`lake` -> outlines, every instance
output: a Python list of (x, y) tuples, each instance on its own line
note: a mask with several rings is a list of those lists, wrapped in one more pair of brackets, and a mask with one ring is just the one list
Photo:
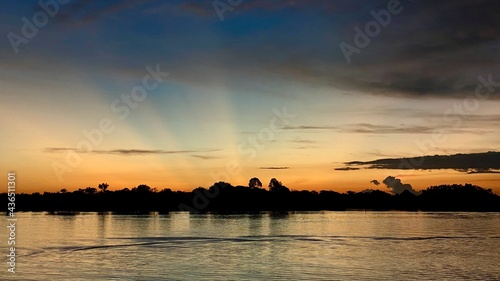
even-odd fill
[[(89, 213), (74, 215), (53, 215), (42, 213), (17, 213), (16, 236), (16, 274), (9, 273), (7, 264), (3, 263), (0, 279), (23, 280), (284, 280), (500, 280), (500, 213), (434, 213), (412, 212), (321, 212), (274, 214), (270, 213), (233, 215), (176, 213), (143, 215), (139, 216)], [(6, 261), (8, 234), (4, 227), (0, 234), (2, 255)]]

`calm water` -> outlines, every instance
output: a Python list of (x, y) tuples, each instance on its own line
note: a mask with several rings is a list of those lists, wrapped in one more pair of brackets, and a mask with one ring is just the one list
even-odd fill
[[(18, 250), (16, 276), (10, 275), (4, 262), (0, 279), (23, 280), (500, 280), (500, 214), (494, 213), (478, 214), (474, 213), (326, 212), (322, 213), (294, 213), (286, 215), (259, 214), (255, 215), (197, 215), (185, 213), (174, 213), (167, 215), (133, 216), (86, 214), (71, 216), (58, 216), (39, 213), (18, 213), (17, 240)], [(7, 254), (7, 232), (1, 230), (2, 252)]]

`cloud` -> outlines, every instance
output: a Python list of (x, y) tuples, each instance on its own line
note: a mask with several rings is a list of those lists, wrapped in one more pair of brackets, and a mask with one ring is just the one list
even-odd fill
[(318, 142), (314, 140), (306, 140), (300, 139), (297, 139), (289, 141), (292, 143), (307, 144), (313, 144)]
[(313, 130), (334, 130), (339, 128), (335, 126), (286, 126), (282, 129), (287, 130), (294, 130), (298, 131)]
[(387, 158), (370, 161), (353, 161), (344, 163), (347, 167), (358, 166), (367, 169), (390, 169), (413, 170), (453, 169), (461, 172), (470, 173), (495, 173), (500, 171), (500, 152), (495, 152), (491, 151), (487, 152), (466, 154), (443, 155), (425, 156), (405, 158)]
[(269, 170), (282, 170), (291, 169), (288, 167), (261, 167), (258, 169)]
[(372, 183), (377, 186), (381, 184), (380, 183), (378, 180), (373, 180), (369, 182)]
[(98, 21), (113, 14), (128, 10), (136, 9), (137, 7), (157, 0), (145, 0), (141, 1), (131, 0), (125, 0), (115, 1), (111, 3), (102, 1), (80, 0), (76, 1), (72, 1), (68, 6), (63, 6), (56, 18), (60, 23), (70, 23), (79, 26), (93, 23)]
[(415, 191), (410, 184), (403, 184), (400, 179), (396, 178), (392, 176), (389, 176), (383, 180), (383, 183), (391, 190), (393, 194), (400, 194), (405, 190), (410, 192), (415, 195), (419, 195), (421, 193), (416, 191)]
[(349, 171), (356, 170), (360, 170), (360, 168), (350, 167), (342, 167), (340, 168), (335, 168), (335, 170), (340, 171)]
[(193, 157), (205, 160), (209, 160), (220, 159), (223, 158), (218, 156), (213, 156), (199, 155), (190, 155)]
[[(304, 0), (277, 0), (273, 1), (263, 0), (253, 0), (251, 1), (242, 1), (241, 4), (232, 7), (235, 12), (250, 12), (256, 10), (263, 12), (272, 12), (285, 9), (303, 10), (309, 8), (317, 9), (324, 12), (331, 12), (339, 5), (330, 1), (313, 1), (315, 2)], [(181, 8), (198, 16), (205, 17), (216, 17), (217, 15), (216, 11), (213, 5), (214, 1), (189, 1), (181, 5)], [(226, 5), (227, 1), (220, 1)]]
[(158, 154), (182, 154), (195, 152), (196, 151), (190, 150), (177, 150), (173, 151), (157, 150), (148, 150), (132, 149), (126, 150), (128, 149), (117, 149), (115, 150), (94, 150), (94, 153), (99, 154), (103, 154), (124, 155), (137, 155)]
[(198, 150), (153, 150), (131, 149), (125, 149), (103, 150), (93, 150), (89, 152), (72, 148), (45, 148), (43, 152), (50, 153), (59, 153), (66, 152), (87, 153), (98, 154), (121, 155), (125, 156), (138, 155), (143, 155), (166, 154), (186, 154), (204, 152), (210, 152), (221, 151), (216, 149)]
[(493, 174), (500, 173), (500, 172), (498, 169), (497, 171), (489, 169), (473, 169), (471, 170), (462, 170), (463, 172), (467, 172), (469, 174), (489, 174), (487, 173)]
[[(158, 52), (136, 48), (136, 57), (157, 61), (167, 53), (181, 54), (167, 60), (170, 66), (176, 70), (175, 79), (187, 83), (204, 83), (199, 80), (220, 81), (218, 77), (249, 77), (251, 81), (263, 82), (270, 77), (302, 82), (316, 87), (327, 86), (349, 92), (417, 98), (439, 97), (450, 98), (462, 98), (473, 94), (479, 82), (477, 77), (492, 74), (493, 81), (499, 81), (497, 62), (500, 58), (498, 46), (500, 19), (497, 15), (500, 5), (500, 1), (486, 0), (401, 1), (404, 10), (399, 15), (393, 15), (390, 24), (382, 29), (380, 35), (371, 38), (370, 44), (352, 57), (352, 63), (348, 64), (338, 45), (343, 41), (353, 45), (354, 27), (364, 28), (365, 24), (374, 20), (369, 11), (379, 11), (387, 7), (387, 0), (369, 1), (356, 1), (256, 0), (243, 2), (225, 15), (241, 16), (242, 24), (231, 27), (240, 36), (232, 36), (233, 32), (227, 32), (228, 25), (218, 22), (206, 22), (207, 30), (194, 28), (180, 32), (189, 36), (179, 36), (170, 32), (163, 46), (158, 45)], [(79, 0), (63, 6), (56, 19), (65, 23), (87, 24), (96, 22), (122, 12), (115, 22), (130, 30), (131, 21), (144, 22), (153, 30), (160, 29), (176, 15), (180, 28), (186, 28), (182, 21), (192, 21), (193, 15), (201, 20), (217, 20), (217, 13), (211, 1), (185, 1), (173, 3), (164, 1), (101, 1)], [(108, 38), (95, 37), (92, 47), (102, 52), (114, 45), (109, 43), (123, 39), (112, 33)], [(150, 23), (152, 11), (164, 17)], [(500, 99), (500, 88), (490, 94), (492, 99)], [(156, 33), (152, 45), (162, 44)], [(116, 69), (131, 68), (129, 64), (121, 63)], [(132, 29), (126, 43), (137, 34)], [(141, 31), (145, 42), (149, 42), (145, 31)], [(211, 36), (199, 36), (213, 29)], [(210, 37), (216, 37), (218, 43), (210, 42)], [(259, 20), (260, 25), (251, 25), (255, 20)], [(186, 44), (199, 47), (185, 48)], [(133, 15), (122, 13), (131, 10)]]
[(214, 17), (216, 16), (216, 12), (214, 6), (212, 5), (213, 1), (199, 2), (192, 1), (188, 1), (186, 2), (181, 4), (180, 7), (183, 10), (194, 13), (195, 15), (203, 17)]
[[(339, 46), (342, 41), (354, 45), (355, 27), (363, 29), (366, 24), (374, 20), (369, 11), (379, 11), (387, 7), (387, 1), (355, 1), (351, 4), (338, 2), (324, 5), (318, 3), (331, 1), (293, 1), (296, 5), (291, 5), (292, 1), (273, 1), (266, 4), (261, 1), (248, 1), (235, 8), (235, 12), (259, 10), (261, 16), (287, 8), (300, 10), (299, 17), (311, 11), (322, 24), (313, 21), (309, 29), (292, 40), (283, 31), (270, 28), (267, 32), (269, 37), (263, 37), (257, 42), (245, 41), (235, 49), (226, 49), (213, 55), (226, 65), (234, 64), (237, 57), (238, 71), (252, 72), (249, 76), (283, 76), (313, 85), (326, 85), (343, 90), (381, 95), (417, 98), (463, 98), (474, 94), (476, 88), (480, 83), (478, 79), (479, 75), (486, 77), (493, 73), (492, 81), (500, 81), (496, 63), (500, 57), (498, 51), (498, 44), (500, 20), (496, 13), (500, 8), (500, 2), (492, 0), (471, 1), (467, 0), (446, 0), (442, 1), (422, 1), (418, 2), (402, 1), (403, 11), (397, 15), (393, 15), (390, 24), (381, 31), (380, 35), (371, 38), (370, 44), (361, 50), (361, 54), (352, 55), (352, 62), (348, 64)], [(274, 40), (279, 37), (296, 44), (281, 45)], [(492, 100), (500, 98), (500, 86), (491, 95)], [(208, 4), (201, 4), (207, 9), (214, 9)]]
[(354, 124), (343, 126), (342, 129), (345, 132), (351, 133), (374, 134), (430, 134), (435, 132), (435, 129), (433, 127), (421, 126), (405, 126), (377, 125), (366, 123), (360, 123), (358, 124)]
[(303, 150), (314, 149), (318, 148), (318, 146), (308, 145), (304, 145), (306, 146), (301, 146), (293, 147), (293, 149), (299, 150)]
[[(446, 0), (437, 2), (402, 2), (403, 10), (400, 14), (394, 16), (389, 26), (382, 31), (383, 35), (373, 38), (369, 46), (363, 49), (361, 55), (353, 56), (351, 64), (346, 63), (342, 74), (336, 67), (329, 70), (332, 74), (339, 74), (339, 80), (333, 82), (345, 89), (359, 90), (374, 94), (410, 97), (414, 98), (433, 97), (441, 97), (462, 98), (473, 94), (479, 82), (477, 78), (480, 74), (485, 77), (494, 72), (493, 81), (499, 81), (498, 72), (492, 63), (498, 60), (499, 55), (493, 51), (498, 48), (499, 29), (493, 27), (500, 25), (500, 20), (496, 12), (500, 7), (500, 2), (491, 0), (470, 1), (464, 0)], [(357, 25), (353, 24), (345, 32), (345, 36), (342, 40), (351, 43), (355, 33), (352, 28)], [(367, 11), (365, 18), (359, 22), (361, 27), (372, 19)], [(498, 99), (500, 92), (498, 88), (490, 97)]]
[(310, 131), (333, 130), (346, 133), (363, 134), (433, 134), (437, 133), (460, 134), (485, 134), (495, 131), (472, 128), (452, 128), (445, 130), (438, 124), (424, 126), (420, 125), (407, 125), (403, 124), (399, 125), (384, 125), (365, 123), (357, 123), (353, 124), (349, 124), (334, 126), (291, 126), (284, 127), (285, 130), (291, 130), (299, 132)]

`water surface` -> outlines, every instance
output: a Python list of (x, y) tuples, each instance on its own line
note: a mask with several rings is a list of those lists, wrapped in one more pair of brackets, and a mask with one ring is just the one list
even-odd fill
[[(181, 212), (165, 215), (137, 216), (93, 213), (65, 216), (40, 213), (17, 213), (17, 264), (15, 277), (8, 273), (5, 263), (0, 274), (0, 279), (23, 280), (500, 280), (500, 214), (494, 213), (323, 212), (278, 214), (271, 213), (235, 215), (195, 214)], [(7, 232), (1, 231), (1, 241), (7, 241)], [(1, 251), (7, 254), (7, 242), (1, 246)]]

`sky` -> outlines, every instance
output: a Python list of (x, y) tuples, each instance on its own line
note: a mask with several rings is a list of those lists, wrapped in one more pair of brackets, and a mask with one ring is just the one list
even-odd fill
[(16, 171), (18, 192), (73, 190), (107, 182), (113, 190), (145, 184), (159, 189), (190, 190), (198, 186), (209, 187), (215, 182), (224, 181), (237, 185), (247, 185), (250, 178), (257, 177), (266, 185), (272, 177), (294, 190), (360, 191), (367, 189), (392, 190), (385, 179), (394, 179), (419, 191), (432, 185), (473, 183), (500, 193), (500, 75), (499, 70), (500, 2), (459, 0), (431, 1), (333, 1), (277, 0), (149, 1), (42, 0), (38, 1), (2, 1), (0, 55), (0, 165), (2, 173)]

